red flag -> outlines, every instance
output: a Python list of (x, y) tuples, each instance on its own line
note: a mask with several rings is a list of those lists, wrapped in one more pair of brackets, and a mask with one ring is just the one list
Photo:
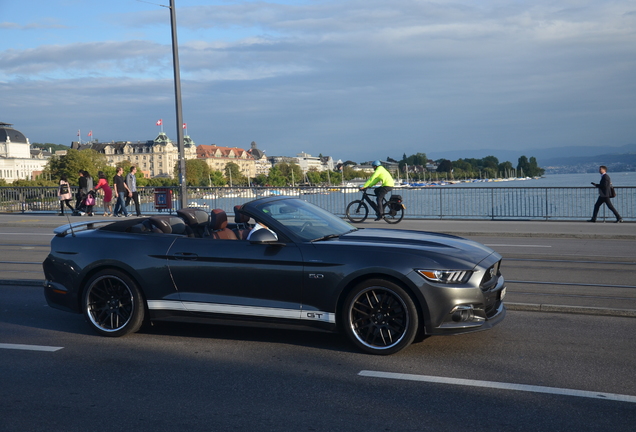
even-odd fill
[(88, 137), (92, 137), (92, 131), (93, 130), (89, 131), (88, 136)]
[(186, 129), (187, 127), (187, 123), (183, 123), (183, 129)]
[(80, 130), (78, 130), (77, 135), (78, 136), (80, 136)]
[(162, 124), (162, 119), (159, 119), (156, 123), (157, 126), (161, 126)]

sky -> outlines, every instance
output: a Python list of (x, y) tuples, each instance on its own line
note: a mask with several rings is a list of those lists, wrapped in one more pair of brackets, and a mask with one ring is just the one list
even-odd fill
[[(466, 151), (466, 157), (481, 157), (481, 149), (518, 150), (520, 155), (532, 150), (574, 146), (618, 147), (636, 142), (636, 1), (492, 0), (424, 1), (412, 0), (336, 0), (228, 1), (175, 0), (184, 121), (194, 143), (246, 148), (254, 141), (270, 156), (303, 153), (356, 161), (396, 158), (420, 152), (439, 155), (447, 151)], [(164, 132), (173, 140), (177, 138), (169, 1), (113, 0), (0, 0), (0, 122), (11, 123), (33, 142), (65, 144), (91, 136), (101, 141), (144, 141), (155, 138), (162, 128), (155, 123), (162, 118)]]

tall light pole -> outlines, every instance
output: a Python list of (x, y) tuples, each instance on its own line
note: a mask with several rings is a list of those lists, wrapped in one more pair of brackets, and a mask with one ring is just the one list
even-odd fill
[(176, 16), (176, 9), (174, 4), (174, 0), (170, 0), (170, 11), (172, 35), (172, 43), (173, 63), (174, 75), (175, 97), (177, 136), (177, 143), (179, 151), (179, 173), (180, 195), (181, 208), (188, 208), (187, 197), (186, 168), (184, 147), (183, 120), (181, 98), (181, 91), (180, 74), (178, 50)]

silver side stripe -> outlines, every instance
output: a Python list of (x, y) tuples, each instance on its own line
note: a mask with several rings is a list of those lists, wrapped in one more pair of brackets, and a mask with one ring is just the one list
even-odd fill
[(330, 323), (335, 323), (335, 314), (321, 311), (308, 311), (289, 309), (273, 308), (250, 306), (208, 303), (171, 301), (161, 300), (150, 300), (147, 307), (152, 310), (166, 310), (211, 313), (239, 315), (301, 320), (312, 320)]

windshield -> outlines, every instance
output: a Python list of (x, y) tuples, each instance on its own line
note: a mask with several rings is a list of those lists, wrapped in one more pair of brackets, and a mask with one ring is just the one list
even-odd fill
[(341, 219), (317, 206), (298, 199), (289, 199), (264, 204), (258, 207), (259, 211), (265, 213), (299, 237), (306, 241), (316, 240), (327, 236), (340, 235), (356, 230), (356, 228)]

